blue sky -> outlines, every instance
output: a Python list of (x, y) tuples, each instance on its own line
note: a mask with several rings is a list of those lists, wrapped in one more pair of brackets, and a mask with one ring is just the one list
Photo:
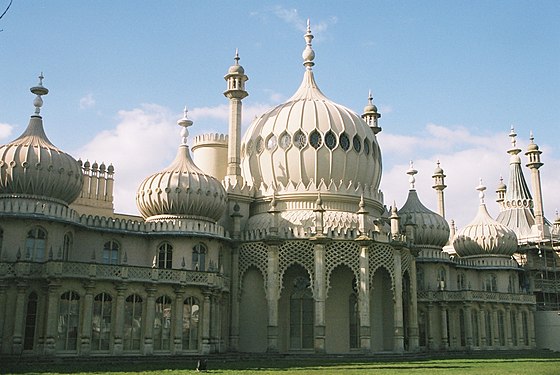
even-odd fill
[[(42, 111), (50, 141), (78, 158), (114, 163), (116, 172), (116, 207), (119, 212), (136, 213), (133, 194), (143, 178), (167, 165), (175, 153), (179, 129), (175, 124), (186, 104), (195, 123), (190, 133), (227, 132), (227, 106), (224, 76), (237, 48), (249, 79), (246, 84), (250, 95), (244, 101), (244, 122), (288, 98), (298, 88), (303, 72), (301, 56), (306, 18), (310, 17), (316, 55), (314, 71), (320, 88), (330, 99), (361, 113), (370, 89), (382, 114), (379, 140), (384, 156), (384, 174), (382, 185), (388, 203), (404, 204), (408, 187), (405, 171), (411, 158), (419, 171), (417, 188), (424, 203), (434, 210), (436, 206), (431, 177), (437, 159), (447, 174), (447, 218), (455, 218), (460, 226), (468, 223), (476, 214), (478, 177), (488, 186), (487, 203), (494, 217), (497, 212), (494, 190), (500, 176), (508, 177), (509, 126), (515, 125), (519, 145), (525, 149), (531, 129), (544, 154), (542, 172), (546, 216), (554, 220), (554, 210), (560, 207), (558, 190), (560, 162), (558, 122), (560, 118), (560, 1), (439, 1), (415, 2), (373, 1), (307, 2), (231, 1), (100, 1), (16, 0), (0, 23), (0, 137), (0, 142), (8, 142), (22, 133), (33, 110), (30, 87), (36, 84), (39, 72), (44, 71), (44, 85), (50, 89)], [(0, 6), (9, 4), (7, 0), (0, 0)]]

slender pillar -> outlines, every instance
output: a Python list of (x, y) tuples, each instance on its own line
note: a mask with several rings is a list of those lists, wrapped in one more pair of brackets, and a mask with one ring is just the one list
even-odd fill
[(80, 353), (83, 355), (89, 355), (91, 351), (91, 343), (92, 325), (93, 303), (93, 289), (95, 286), (94, 282), (89, 282), (84, 285), (86, 291), (84, 301), (83, 311), (82, 326), (81, 338), (80, 347)]
[(118, 355), (122, 355), (123, 351), (124, 324), (125, 300), (125, 294), (127, 287), (125, 283), (120, 283), (116, 285), (117, 295), (116, 304), (114, 332), (113, 354)]
[(314, 328), (315, 342), (315, 351), (318, 353), (325, 353), (325, 308), (326, 296), (325, 273), (325, 247), (328, 239), (321, 234), (323, 233), (319, 233), (311, 239), (315, 242), (314, 246), (315, 260), (315, 283), (314, 287), (315, 309), (315, 324)]
[(179, 354), (182, 350), (182, 339), (183, 317), (184, 295), (184, 289), (180, 287), (174, 289), (175, 295), (175, 305), (174, 303), (175, 310), (173, 315), (175, 319), (173, 323), (173, 335), (174, 333), (173, 342), (173, 348), (172, 350), (173, 354)]
[(493, 344), (496, 348), (500, 346), (500, 334), (498, 326), (498, 312), (496, 308), (496, 306), (492, 305), (492, 310), (493, 322), (492, 326), (493, 334)]
[(541, 161), (540, 156), (542, 153), (534, 142), (534, 137), (531, 131), (530, 138), (531, 142), (528, 147), (528, 151), (524, 154), (528, 157), (529, 163), (525, 165), (531, 170), (531, 183), (534, 196), (534, 211), (536, 224), (541, 234), (541, 238), (544, 238), (545, 234), (545, 222), (543, 204), (541, 181), (539, 168), (544, 164)]
[(479, 332), (481, 341), (480, 345), (482, 346), (480, 347), (486, 347), (489, 345), (487, 340), (486, 329), (486, 314), (485, 309), (480, 308), (479, 313)]
[(211, 291), (206, 290), (202, 292), (204, 296), (203, 305), (203, 309), (202, 313), (203, 317), (202, 324), (202, 354), (210, 354), (210, 321), (211, 317), (210, 308), (211, 310), (210, 301)]
[(409, 274), (410, 274), (410, 292), (409, 317), (410, 320), (409, 325), (409, 351), (415, 352), (419, 350), (419, 338), (418, 315), (417, 288), (416, 258), (412, 257)]
[(523, 346), (523, 331), (522, 318), (522, 314), (520, 310), (516, 308), (516, 315), (515, 313), (517, 325), (516, 323), (517, 333), (517, 343), (513, 344), (519, 347), (519, 346)]
[(358, 295), (359, 311), (359, 329), (360, 347), (363, 353), (367, 353), (371, 351), (371, 337), (370, 314), (370, 295), (369, 272), (369, 247), (372, 241), (369, 237), (363, 236), (359, 236), (356, 240), (360, 246), (359, 273)]
[(155, 292), (158, 290), (153, 286), (147, 286), (146, 289), (147, 296), (146, 303), (146, 320), (144, 330), (144, 355), (153, 355), (153, 334), (155, 314)]
[(4, 327), (6, 320), (6, 311), (7, 303), (6, 305), (7, 295), (6, 296), (7, 285), (2, 283), (0, 285), (0, 353), (3, 353), (3, 345)]
[(231, 300), (231, 323), (229, 343), (230, 343), (230, 350), (234, 352), (238, 351), (239, 347), (239, 299), (240, 295), (239, 284), (239, 248), (235, 245), (232, 249), (232, 262), (231, 285), (231, 292), (230, 296)]
[(402, 294), (402, 276), (401, 253), (401, 249), (394, 249), (393, 253), (394, 259), (394, 278), (395, 282), (394, 299), (394, 352), (404, 352), (404, 335)]
[(444, 189), (447, 187), (444, 182), (445, 175), (443, 170), (440, 166), (440, 162), (438, 160), (437, 166), (432, 177), (434, 180), (434, 185), (431, 187), (437, 192), (438, 210), (439, 215), (445, 218), (444, 192)]
[(470, 305), (470, 304), (465, 303), (464, 306), (465, 331), (466, 338), (465, 340), (467, 349), (471, 349), (473, 345), (473, 337), (472, 316), (472, 309)]
[(446, 303), (442, 303), (441, 302), (440, 307), (441, 339), (441, 344), (440, 349), (443, 350), (447, 350), (449, 346), (448, 340), (447, 317), (447, 305)]
[(58, 305), (60, 297), (58, 290), (61, 285), (51, 282), (48, 287), (48, 299), (47, 303), (46, 326), (46, 336), (44, 350), (44, 355), (54, 355), (56, 352), (56, 337), (57, 333), (58, 313)]
[(269, 240), (268, 243), (268, 263), (266, 292), (268, 311), (268, 324), (267, 331), (268, 343), (267, 352), (276, 352), (279, 350), (278, 345), (278, 316), (279, 284), (279, 241)]
[(427, 309), (428, 334), (428, 348), (431, 350), (437, 349), (435, 345), (435, 341), (434, 339), (435, 335), (434, 331), (435, 325), (435, 319), (434, 306), (432, 302), (428, 302)]
[(534, 318), (535, 306), (531, 306), (528, 312), (528, 323), (529, 337), (529, 341), (531, 348), (535, 348), (536, 346), (535, 329)]
[(508, 348), (511, 348), (513, 344), (512, 336), (513, 336), (511, 328), (511, 309), (510, 305), (505, 307), (504, 320), (504, 326), (505, 324), (504, 331), (506, 338), (505, 343)]
[(14, 325), (12, 341), (12, 354), (21, 354), (23, 350), (23, 331), (25, 324), (25, 300), (26, 290), (28, 286), (26, 282), (17, 282), (17, 292), (15, 308), (14, 315)]

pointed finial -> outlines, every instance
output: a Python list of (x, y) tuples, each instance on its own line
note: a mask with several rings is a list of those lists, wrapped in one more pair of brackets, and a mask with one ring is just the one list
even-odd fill
[(39, 81), (38, 85), (31, 88), (30, 89), (31, 92), (36, 95), (36, 97), (33, 102), (33, 105), (35, 106), (35, 110), (34, 114), (38, 116), (40, 113), (40, 109), (43, 105), (42, 95), (47, 95), (49, 91), (48, 89), (43, 86), (43, 81), (44, 77), (42, 71), (39, 77)]
[(368, 100), (369, 104), (373, 104), (373, 98), (371, 89), (369, 89), (368, 98)]
[(418, 172), (418, 171), (414, 169), (413, 163), (412, 159), (410, 162), (410, 166), (406, 173), (410, 176), (409, 179), (410, 186), (410, 190), (415, 190), (415, 177), (414, 177)]
[(189, 134), (187, 128), (193, 124), (193, 123), (187, 116), (188, 111), (186, 105), (184, 108), (184, 117), (177, 121), (177, 124), (182, 127), (180, 134), (181, 136), (181, 142), (182, 146), (187, 144), (187, 139)]
[(306, 41), (306, 47), (302, 54), (303, 59), (304, 61), (303, 65), (305, 66), (307, 70), (311, 70), (314, 63), (313, 61), (315, 57), (315, 54), (312, 48), (312, 40), (314, 37), (311, 32), (310, 24), (310, 20), (308, 18), (307, 23), (307, 31), (305, 35), (304, 34), (304, 38)]
[(514, 129), (514, 128), (513, 124), (511, 127), (511, 131), (510, 132), (509, 137), (511, 137), (512, 148), (515, 148), (516, 146), (516, 138), (517, 134)]
[(239, 60), (240, 60), (238, 48), (236, 48), (234, 60), (235, 60), (235, 65), (239, 65)]
[(483, 185), (483, 182), (481, 177), (479, 180), (479, 185), (475, 189), (479, 191), (479, 195), (480, 203), (481, 205), (485, 204), (484, 200), (485, 196), (484, 191), (486, 190), (486, 186)]

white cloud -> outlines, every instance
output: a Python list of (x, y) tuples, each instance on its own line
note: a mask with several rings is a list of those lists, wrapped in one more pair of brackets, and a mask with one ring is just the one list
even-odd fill
[(0, 141), (6, 141), (10, 140), (8, 138), (11, 136), (13, 131), (16, 126), (6, 123), (0, 123)]
[(80, 99), (79, 102), (80, 109), (86, 109), (94, 107), (96, 103), (95, 98), (94, 100), (93, 95), (94, 94), (90, 93)]
[[(274, 8), (273, 13), (279, 18), (286, 23), (292, 26), (297, 30), (305, 33), (307, 29), (307, 18), (300, 15), (297, 9), (293, 8), (285, 8), (279, 5)], [(319, 21), (311, 19), (310, 22), (311, 29), (314, 34), (320, 34), (325, 33), (329, 26), (338, 22), (338, 17), (332, 16), (325, 20)]]

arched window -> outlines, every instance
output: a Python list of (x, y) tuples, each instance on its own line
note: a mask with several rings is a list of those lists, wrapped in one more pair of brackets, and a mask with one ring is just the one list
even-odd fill
[(314, 303), (309, 280), (304, 277), (298, 277), (294, 279), (293, 291), (290, 297), (290, 349), (312, 349), (314, 340), (313, 334), (314, 326)]
[(103, 249), (103, 263), (106, 264), (114, 264), (114, 265), (118, 264), (119, 260), (119, 244), (115, 241), (112, 240), (110, 241), (105, 242)]
[(480, 346), (479, 329), (479, 312), (477, 311), (472, 311), (471, 318), (473, 345), (477, 347)]
[(123, 346), (125, 351), (136, 351), (140, 350), (142, 327), (142, 305), (143, 299), (139, 296), (134, 294), (128, 296), (125, 301), (125, 313)]
[(161, 296), (156, 299), (154, 320), (153, 325), (154, 328), (153, 333), (154, 350), (170, 350), (170, 345), (172, 320), (171, 299), (167, 296)]
[(437, 289), (440, 290), (445, 290), (446, 288), (446, 272), (445, 268), (441, 267), (440, 267), (437, 272), (437, 279), (438, 285)]
[(492, 316), (492, 312), (488, 310), (489, 311), (486, 311), (485, 321), (486, 339), (486, 345), (488, 346), (492, 346), (493, 344), (493, 337), (492, 332), (493, 334), (492, 325), (492, 320), (493, 322)]
[(359, 316), (358, 301), (357, 294), (354, 292), (349, 295), (349, 341), (351, 349), (359, 348)]
[(511, 314), (510, 318), (511, 324), (511, 333), (512, 341), (514, 346), (518, 346), (517, 324), (517, 312), (512, 310), (510, 313)]
[(24, 341), (24, 350), (33, 350), (34, 345), (35, 341), (35, 336), (37, 317), (37, 306), (38, 298), (36, 293), (32, 292), (28, 298), (26, 314), (25, 326)]
[(417, 271), (416, 278), (417, 276), (417, 289), (420, 291), (426, 290), (425, 289), (424, 275), (424, 271), (422, 268), (418, 268)]
[(461, 272), (457, 274), (457, 289), (460, 290), (465, 290), (465, 285), (466, 287), (465, 280), (465, 274), (462, 272)]
[(460, 310), (459, 311), (459, 324), (460, 342), (460, 346), (465, 347), (466, 345), (466, 335), (465, 318), (465, 314), (463, 309), (462, 309)]
[(164, 243), (159, 246), (158, 251), (158, 268), (163, 269), (171, 269), (172, 267), (172, 258), (173, 246), (168, 243)]
[(505, 346), (506, 340), (505, 333), (505, 329), (504, 312), (502, 311), (498, 311), (498, 328), (499, 342), (501, 346)]
[(45, 260), (45, 253), (47, 238), (47, 232), (43, 228), (39, 227), (35, 227), (29, 230), (27, 234), (25, 247), (26, 249), (26, 257), (32, 260), (40, 262)]
[(490, 274), (486, 276), (485, 282), (484, 289), (489, 292), (496, 292), (497, 290), (497, 278), (495, 274)]
[(206, 268), (205, 266), (206, 260), (207, 247), (203, 244), (198, 244), (194, 246), (192, 254), (192, 266), (194, 270), (206, 271)]
[(107, 351), (110, 349), (111, 330), (112, 304), (112, 298), (109, 294), (103, 293), (97, 294), (94, 299), (92, 322), (92, 350)]
[(508, 292), (511, 293), (515, 293), (517, 288), (516, 287), (516, 278), (514, 274), (510, 274), (508, 280)]
[(68, 291), (61, 295), (59, 307), (57, 347), (58, 351), (76, 351), (77, 349), (79, 319), (79, 314), (80, 308), (79, 303), (80, 297), (75, 291)]
[(522, 325), (523, 343), (526, 347), (527, 346), (529, 345), (528, 320), (528, 315), (526, 311), (523, 311), (522, 314)]
[(73, 242), (72, 234), (69, 232), (64, 235), (63, 244), (62, 260), (67, 261), (68, 261), (72, 246)]
[(198, 350), (199, 331), (200, 305), (198, 300), (194, 297), (189, 297), (184, 300), (183, 311), (182, 343), (182, 350)]

